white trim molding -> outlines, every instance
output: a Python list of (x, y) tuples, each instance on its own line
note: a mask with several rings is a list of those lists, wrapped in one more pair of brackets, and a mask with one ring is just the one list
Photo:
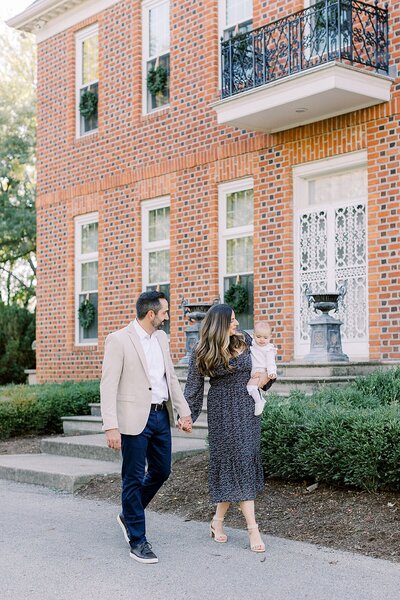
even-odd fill
[(120, 0), (37, 0), (20, 14), (8, 20), (7, 25), (13, 28), (29, 32), (35, 34), (37, 42), (39, 43), (95, 15), (120, 2)]

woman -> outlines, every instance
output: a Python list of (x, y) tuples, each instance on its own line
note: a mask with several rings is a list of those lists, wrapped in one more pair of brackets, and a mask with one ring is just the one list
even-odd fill
[[(255, 552), (265, 552), (265, 546), (261, 538), (255, 518), (254, 500), (257, 492), (263, 490), (264, 482), (260, 451), (261, 431), (261, 417), (254, 415), (254, 403), (246, 388), (252, 368), (249, 348), (252, 342), (250, 335), (237, 332), (238, 322), (231, 307), (225, 304), (219, 304), (213, 306), (207, 313), (202, 323), (199, 342), (192, 352), (184, 395), (191, 409), (193, 422), (197, 419), (202, 409), (205, 376), (211, 377), (207, 401), (209, 454), (209, 486), (211, 501), (217, 504), (215, 514), (210, 525), (210, 533), (216, 542), (224, 543), (228, 540), (223, 529), (223, 520), (231, 502), (239, 502), (247, 525), (251, 550)], [(259, 382), (260, 387), (266, 383), (267, 379)]]

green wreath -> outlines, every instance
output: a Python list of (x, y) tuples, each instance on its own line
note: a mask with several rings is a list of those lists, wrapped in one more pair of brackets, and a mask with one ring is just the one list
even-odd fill
[(156, 68), (152, 65), (147, 75), (147, 88), (151, 95), (156, 95), (161, 92), (163, 95), (165, 91), (167, 84), (168, 74), (167, 70), (165, 66), (161, 64)]
[(85, 118), (89, 118), (93, 116), (97, 113), (98, 99), (97, 95), (89, 89), (86, 89), (82, 94), (79, 105), (79, 109), (81, 116)]
[(78, 310), (78, 316), (79, 322), (83, 329), (88, 329), (93, 323), (95, 319), (96, 313), (96, 307), (88, 299), (84, 299)]
[(249, 298), (247, 289), (239, 283), (236, 283), (231, 285), (224, 295), (224, 299), (227, 304), (238, 314), (244, 313), (248, 307)]

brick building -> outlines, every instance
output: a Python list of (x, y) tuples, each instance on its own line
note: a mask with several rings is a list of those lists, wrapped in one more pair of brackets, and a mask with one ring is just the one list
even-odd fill
[[(170, 345), (176, 362), (184, 353), (185, 322), (179, 304), (183, 296), (190, 302), (211, 302), (237, 282), (247, 290), (247, 309), (238, 317), (242, 325), (251, 330), (253, 318), (265, 315), (272, 321), (281, 361), (301, 360), (309, 350), (308, 328), (309, 312), (304, 290), (331, 291), (346, 283), (345, 306), (341, 308), (343, 348), (352, 360), (399, 360), (400, 92), (397, 64), (400, 54), (400, 2), (389, 2), (388, 9), (352, 0), (266, 2), (261, 0), (38, 0), (8, 23), (13, 27), (36, 33), (38, 44), (38, 264), (37, 365), (39, 382), (99, 377), (105, 335), (133, 319), (135, 297), (144, 289), (158, 286), (170, 294)], [(84, 329), (79, 323), (78, 308), (85, 298), (97, 308), (94, 322)]]

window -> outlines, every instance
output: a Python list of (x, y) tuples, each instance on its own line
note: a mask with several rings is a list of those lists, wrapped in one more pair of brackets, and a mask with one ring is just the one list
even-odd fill
[(337, 0), (308, 0), (305, 7), (312, 7), (313, 11), (305, 19), (305, 33), (304, 37), (308, 36), (305, 46), (305, 56), (307, 60), (317, 56), (325, 61), (328, 54), (328, 60), (341, 51), (349, 51), (348, 44), (349, 46), (351, 36), (350, 32), (352, 24), (351, 6), (346, 3), (338, 4)]
[(145, 114), (168, 105), (170, 100), (170, 36), (169, 13), (169, 0), (148, 0), (143, 2), (143, 93), (144, 103), (143, 112)]
[[(76, 104), (77, 126), (77, 138), (84, 135), (98, 130), (98, 112), (97, 108), (98, 96), (98, 33), (97, 24), (80, 32), (76, 36)], [(81, 102), (84, 102), (86, 111), (82, 114)]]
[[(156, 290), (164, 292), (169, 303), (170, 289), (170, 201), (169, 196), (157, 199), (143, 202), (142, 207), (142, 245), (143, 267), (142, 272), (144, 290)], [(169, 321), (164, 326), (164, 330), (169, 334)]]
[[(75, 219), (75, 280), (76, 298), (75, 302), (76, 314), (76, 343), (83, 345), (97, 344), (98, 334), (98, 217), (97, 213), (92, 213)], [(85, 300), (89, 301), (94, 308), (94, 318), (88, 327), (83, 327), (79, 321), (79, 308)]]
[(237, 316), (242, 329), (253, 329), (253, 287), (254, 283), (253, 270), (253, 181), (249, 179), (221, 185), (219, 189), (220, 249), (220, 283), (221, 297), (224, 298), (225, 293), (232, 284), (239, 283), (246, 288), (249, 300), (247, 310)]
[[(219, 5), (220, 38), (227, 43), (222, 46), (222, 66), (220, 63), (220, 79), (222, 90), (224, 90), (227, 81), (238, 78), (239, 80), (250, 81), (254, 78), (254, 60), (253, 37), (251, 33), (253, 26), (252, 16), (253, 4), (252, 0), (220, 0)], [(231, 44), (228, 41), (238, 36), (240, 37)]]
[(220, 11), (221, 37), (225, 40), (232, 38), (236, 35), (248, 32), (252, 29), (252, 20), (253, 4), (252, 0), (220, 0)]

